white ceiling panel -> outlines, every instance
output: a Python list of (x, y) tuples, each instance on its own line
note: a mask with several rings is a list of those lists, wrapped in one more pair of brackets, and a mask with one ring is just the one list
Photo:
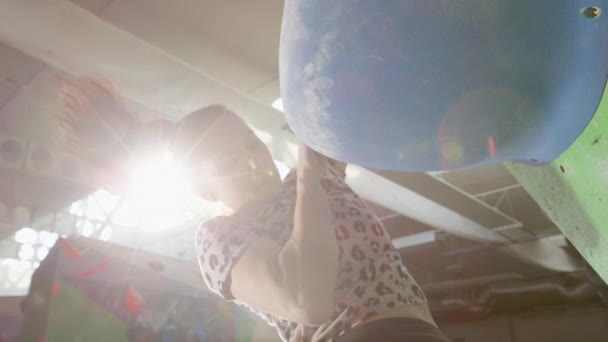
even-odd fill
[[(252, 92), (277, 79), (278, 45), (280, 22), (281, 4), (276, 1), (210, 1), (182, 0), (174, 1), (152, 0), (120, 0), (112, 3), (101, 15), (103, 19), (166, 52), (196, 70), (214, 80), (246, 93)], [(266, 13), (270, 8), (271, 14)]]

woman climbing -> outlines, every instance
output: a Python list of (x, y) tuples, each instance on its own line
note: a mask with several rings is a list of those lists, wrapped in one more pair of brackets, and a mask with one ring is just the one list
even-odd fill
[(186, 116), (175, 125), (157, 123), (144, 125), (134, 116), (127, 112), (110, 88), (89, 80), (82, 80), (68, 85), (63, 97), (68, 112), (62, 119), (70, 147), (84, 158), (112, 170), (109, 174), (120, 177), (122, 151), (136, 145), (138, 137), (145, 137), (150, 127), (169, 138), (174, 156), (187, 168), (193, 177), (196, 193), (207, 200), (220, 201), (232, 210), (230, 215), (217, 217), (202, 223), (194, 237), (201, 272), (208, 287), (225, 300), (232, 300), (249, 308), (275, 327), (283, 341), (446, 341), (431, 317), (424, 294), (409, 273), (380, 220), (349, 187), (344, 180), (345, 165), (328, 159), (305, 146), (300, 146), (297, 166), (282, 182), (268, 149), (238, 115), (219, 105), (202, 108)]

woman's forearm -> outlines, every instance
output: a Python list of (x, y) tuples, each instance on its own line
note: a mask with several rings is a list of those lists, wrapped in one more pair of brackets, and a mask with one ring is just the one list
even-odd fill
[(339, 254), (330, 210), (327, 196), (318, 178), (307, 179), (303, 176), (298, 183), (297, 196), (294, 217), (294, 227), (288, 243), (284, 247), (279, 258), (284, 279), (292, 292), (297, 305), (310, 315), (310, 320), (321, 323), (330, 318), (333, 308), (333, 297), (338, 271)]

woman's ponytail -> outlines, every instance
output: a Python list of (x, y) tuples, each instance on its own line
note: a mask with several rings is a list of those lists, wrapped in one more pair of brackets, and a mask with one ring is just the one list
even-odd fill
[(143, 124), (136, 115), (128, 111), (122, 100), (110, 83), (90, 78), (80, 78), (73, 80), (65, 80), (60, 99), (60, 105), (61, 111), (55, 115), (60, 125), (63, 141), (67, 149), (82, 159), (99, 167), (105, 166), (119, 158), (128, 156), (135, 143), (134, 139), (142, 128)]

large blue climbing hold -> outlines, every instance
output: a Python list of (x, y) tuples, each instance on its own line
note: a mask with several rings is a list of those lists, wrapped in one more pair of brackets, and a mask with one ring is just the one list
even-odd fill
[(601, 98), (608, 74), (608, 0), (335, 0), (285, 0), (280, 59), (281, 90), (288, 122), (297, 136), (314, 149), (335, 159), (374, 168), (409, 171), (427, 171), (458, 168), (509, 160), (532, 163), (543, 163), (553, 160), (571, 144), (588, 124)]

